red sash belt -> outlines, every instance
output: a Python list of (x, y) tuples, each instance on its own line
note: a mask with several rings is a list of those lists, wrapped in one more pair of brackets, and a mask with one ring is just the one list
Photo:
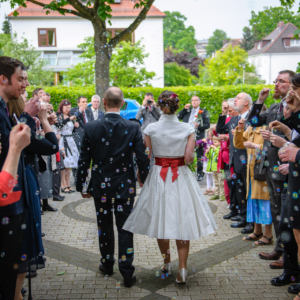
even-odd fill
[(178, 166), (185, 166), (184, 157), (178, 158), (167, 158), (155, 157), (155, 164), (162, 167), (160, 174), (160, 175), (164, 182), (165, 181), (169, 167), (171, 167), (172, 175), (172, 182), (174, 182), (177, 178), (179, 174), (178, 173)]

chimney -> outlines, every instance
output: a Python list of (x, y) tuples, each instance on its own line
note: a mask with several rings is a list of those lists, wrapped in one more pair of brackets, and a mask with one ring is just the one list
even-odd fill
[(283, 27), (284, 27), (284, 21), (280, 21), (277, 25), (278, 30), (279, 29)]

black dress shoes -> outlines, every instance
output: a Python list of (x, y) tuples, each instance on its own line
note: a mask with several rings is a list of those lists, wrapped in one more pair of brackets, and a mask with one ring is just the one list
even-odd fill
[(65, 198), (65, 196), (59, 196), (61, 195), (54, 197), (53, 195), (53, 201), (63, 201)]
[(201, 174), (199, 175), (197, 175), (197, 181), (202, 181), (203, 179), (203, 175)]
[(242, 216), (237, 215), (233, 217), (231, 217), (231, 221), (240, 221), (241, 217)]
[(239, 221), (241, 222), (233, 223), (231, 224), (230, 227), (235, 228), (242, 228), (246, 227), (247, 224), (246, 221)]
[(54, 212), (59, 210), (55, 208), (54, 208), (48, 204), (47, 206), (43, 206), (43, 211), (53, 211)]
[(248, 223), (245, 228), (244, 227), (241, 231), (242, 234), (246, 234), (253, 233), (254, 229), (254, 226), (253, 225)]
[(290, 284), (298, 281), (299, 277), (297, 276), (293, 276), (289, 274), (284, 273), (278, 277), (276, 277), (271, 280), (271, 284), (275, 286), (282, 286)]
[(127, 287), (131, 287), (136, 281), (136, 276), (137, 275), (133, 274), (131, 279), (127, 280), (124, 279), (124, 286)]
[(99, 265), (99, 269), (103, 274), (108, 275), (113, 275), (113, 269), (109, 269), (109, 270), (104, 267), (102, 263)]
[(288, 287), (288, 292), (294, 294), (298, 294), (300, 291), (300, 283), (297, 283)]
[(223, 216), (223, 219), (228, 219), (228, 220), (232, 218), (233, 217), (237, 216), (238, 214), (231, 211), (229, 214)]
[(21, 291), (22, 296), (24, 296), (27, 292), (28, 291), (24, 288), (22, 288)]
[(45, 233), (41, 233), (41, 237), (45, 237)]

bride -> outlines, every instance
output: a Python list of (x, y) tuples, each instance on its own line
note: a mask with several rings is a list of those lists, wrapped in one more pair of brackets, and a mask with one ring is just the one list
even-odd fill
[(179, 261), (179, 270), (177, 276), (176, 283), (185, 284), (187, 280), (187, 262), (189, 250), (189, 241), (213, 233), (217, 227), (209, 206), (194, 175), (186, 165), (192, 163), (194, 159), (195, 136), (193, 128), (187, 123), (180, 123), (175, 113), (179, 106), (179, 100), (177, 95), (170, 91), (163, 91), (159, 97), (158, 103), (163, 113), (158, 122), (150, 124), (144, 129), (146, 153), (151, 159), (152, 150), (155, 157), (155, 165), (151, 170), (145, 182), (139, 197), (132, 212), (123, 227), (127, 231), (156, 238), (164, 261), (161, 271), (171, 273), (171, 260), (169, 246), (169, 239), (175, 239), (178, 251)]

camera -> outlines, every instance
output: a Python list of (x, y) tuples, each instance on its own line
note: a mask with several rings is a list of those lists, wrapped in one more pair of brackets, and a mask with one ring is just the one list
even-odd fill
[(152, 100), (147, 100), (148, 105), (151, 105), (152, 104)]

